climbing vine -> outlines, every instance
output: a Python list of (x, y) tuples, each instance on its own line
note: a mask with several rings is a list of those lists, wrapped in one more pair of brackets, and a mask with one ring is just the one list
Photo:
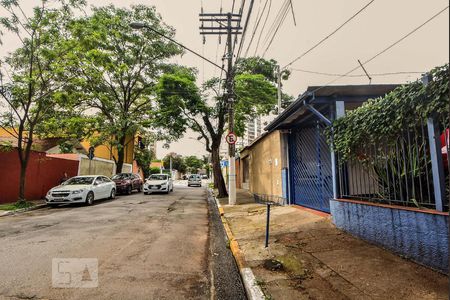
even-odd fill
[[(434, 69), (429, 73), (432, 79), (427, 86), (420, 80), (399, 87), (384, 97), (370, 100), (359, 108), (350, 112), (344, 117), (335, 121), (333, 125), (334, 135), (334, 148), (343, 158), (347, 158), (358, 156), (364, 147), (368, 144), (376, 144), (391, 145), (396, 142), (396, 137), (402, 134), (406, 130), (416, 127), (419, 120), (425, 120), (432, 116), (439, 118), (443, 117), (448, 118), (449, 112), (449, 64)], [(327, 135), (331, 136), (331, 130), (330, 128)]]

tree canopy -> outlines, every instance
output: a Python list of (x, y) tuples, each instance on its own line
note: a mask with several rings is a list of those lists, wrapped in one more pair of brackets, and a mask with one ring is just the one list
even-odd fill
[(72, 54), (73, 62), (69, 71), (77, 75), (77, 79), (72, 83), (78, 88), (80, 98), (83, 102), (86, 110), (94, 109), (94, 116), (96, 120), (96, 132), (92, 132), (93, 144), (107, 144), (112, 148), (118, 148), (118, 155), (114, 158), (117, 165), (117, 171), (120, 172), (124, 161), (124, 150), (129, 136), (134, 136), (136, 132), (144, 127), (149, 127), (151, 121), (152, 101), (152, 95), (154, 88), (166, 65), (169, 58), (182, 53), (181, 49), (175, 44), (148, 30), (136, 31), (129, 24), (137, 20), (149, 24), (155, 29), (172, 38), (175, 34), (175, 30), (164, 23), (153, 7), (141, 5), (133, 6), (129, 9), (115, 7), (111, 5), (106, 7), (94, 8), (92, 15), (78, 19), (69, 25), (73, 49)]
[(77, 117), (77, 113), (72, 109), (76, 102), (76, 98), (68, 92), (68, 83), (73, 78), (72, 74), (66, 72), (67, 62), (71, 48), (67, 40), (65, 25), (73, 18), (75, 9), (85, 2), (75, 0), (67, 1), (61, 0), (51, 5), (46, 0), (40, 0), (29, 16), (25, 14), (20, 1), (14, 0), (1, 0), (0, 5), (7, 11), (7, 16), (0, 18), (0, 27), (17, 37), (21, 41), (21, 46), (0, 61), (0, 91), (1, 101), (6, 104), (7, 110), (0, 115), (0, 126), (18, 141), (15, 144), (21, 165), (19, 193), (19, 200), (25, 200), (25, 177), (31, 150), (36, 136), (44, 136), (49, 133), (48, 126), (54, 119), (65, 120)]
[[(157, 107), (155, 113), (154, 126), (165, 129), (168, 135), (175, 139), (179, 139), (190, 129), (199, 134), (198, 139), (204, 141), (206, 149), (212, 156), (216, 184), (219, 183), (219, 192), (221, 196), (227, 195), (220, 167), (219, 149), (226, 129), (228, 114), (228, 105), (226, 96), (221, 93), (224, 89), (223, 82), (218, 78), (213, 78), (204, 83), (200, 88), (196, 84), (196, 70), (180, 67), (175, 67), (161, 77), (156, 87), (157, 101)], [(277, 99), (276, 77), (274, 76), (276, 65), (276, 61), (267, 61), (261, 58), (240, 59), (236, 68), (235, 84), (236, 102), (236, 123), (235, 132), (239, 135), (243, 135), (247, 121), (261, 114), (267, 114), (276, 107)]]

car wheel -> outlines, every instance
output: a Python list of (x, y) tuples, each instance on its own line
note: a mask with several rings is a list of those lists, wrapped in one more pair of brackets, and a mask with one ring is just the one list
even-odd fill
[(115, 199), (116, 195), (116, 193), (115, 189), (113, 189), (111, 190), (110, 199)]
[(142, 191), (142, 187), (140, 184), (137, 190), (138, 193), (141, 193)]
[(130, 186), (132, 185), (128, 186), (127, 191), (127, 195), (131, 195), (132, 193), (132, 186)]
[(89, 192), (86, 198), (86, 205), (90, 206), (93, 205), (94, 199), (94, 194), (91, 192)]

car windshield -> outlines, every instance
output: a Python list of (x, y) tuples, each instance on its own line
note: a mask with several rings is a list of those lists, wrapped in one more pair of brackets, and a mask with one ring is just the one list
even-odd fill
[(168, 176), (166, 175), (152, 175), (150, 178), (150, 180), (167, 180)]
[(118, 174), (113, 177), (111, 178), (114, 180), (120, 180), (129, 179), (129, 175), (127, 174)]
[(93, 177), (74, 177), (63, 183), (63, 185), (88, 185), (92, 184), (95, 178)]
[(200, 176), (198, 175), (193, 175), (189, 178), (192, 180), (200, 179)]

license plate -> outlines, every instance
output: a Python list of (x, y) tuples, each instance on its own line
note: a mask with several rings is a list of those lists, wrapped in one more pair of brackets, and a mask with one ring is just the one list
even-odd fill
[(157, 187), (153, 187), (150, 189), (155, 190), (159, 190), (159, 188)]

